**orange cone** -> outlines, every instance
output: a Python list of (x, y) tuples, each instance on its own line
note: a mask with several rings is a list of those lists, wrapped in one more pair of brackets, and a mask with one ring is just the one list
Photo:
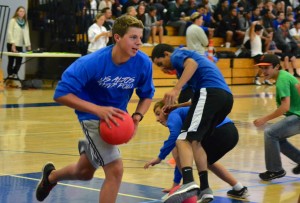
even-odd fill
[(167, 163), (172, 165), (176, 165), (176, 162), (174, 158), (172, 158), (168, 160)]
[(213, 44), (213, 40), (211, 39), (209, 40), (208, 51), (208, 58), (209, 60), (214, 61), (213, 58), (213, 48), (214, 50)]

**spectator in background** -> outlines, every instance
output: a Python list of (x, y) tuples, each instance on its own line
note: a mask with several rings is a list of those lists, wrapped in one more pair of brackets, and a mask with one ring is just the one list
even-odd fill
[[(104, 8), (101, 11), (101, 13), (103, 13), (105, 17), (105, 23), (104, 21), (103, 25), (106, 29), (107, 31), (111, 31), (112, 29), (112, 28), (114, 21), (112, 18), (112, 12), (110, 8), (108, 7)], [(109, 40), (107, 44), (108, 45), (109, 45), (113, 44), (112, 37), (113, 36), (109, 36)]]
[(222, 22), (224, 17), (228, 14), (229, 10), (229, 1), (227, 0), (220, 0), (218, 5), (214, 13), (214, 18), (217, 22), (218, 23)]
[(185, 17), (186, 15), (184, 11), (184, 0), (176, 0), (175, 2), (171, 2), (167, 11), (168, 19), (167, 25), (175, 28), (178, 29), (178, 34), (179, 36), (183, 36), (185, 35), (186, 27), (187, 22)]
[(273, 22), (276, 17), (275, 16), (272, 12), (271, 10), (267, 9), (265, 9), (263, 13), (262, 22), (263, 20), (263, 26), (268, 33), (274, 32), (274, 27)]
[(297, 72), (296, 55), (297, 57), (298, 47), (296, 40), (289, 34), (290, 22), (286, 19), (285, 18), (282, 22), (281, 26), (275, 31), (274, 41), (275, 41), (277, 47), (281, 50), (282, 50), (282, 58), (281, 58), (284, 62), (284, 67), (286, 71), (289, 71), (289, 62), (291, 62), (291, 65), (293, 69), (294, 75), (296, 77), (300, 77)]
[(196, 13), (197, 5), (196, 0), (187, 0), (185, 4), (185, 14), (188, 16), (192, 15), (195, 11)]
[(278, 13), (277, 18), (273, 20), (273, 27), (275, 31), (276, 31), (281, 24), (282, 22), (285, 18), (284, 11), (283, 13), (282, 11)]
[(145, 14), (146, 16), (145, 11), (146, 9), (144, 5), (142, 4), (140, 4), (137, 8), (137, 13), (136, 17), (140, 20), (141, 20), (144, 26), (142, 42), (143, 42), (143, 46), (151, 46), (153, 45), (148, 43), (148, 42), (151, 32), (151, 26), (145, 26), (146, 19)]
[(111, 32), (106, 29), (103, 25), (105, 21), (105, 17), (103, 13), (98, 13), (95, 18), (94, 23), (89, 27), (88, 32), (88, 39), (90, 43), (89, 42), (88, 49), (88, 53), (91, 53), (96, 51), (104, 47), (106, 47), (107, 42), (108, 44), (109, 37), (111, 37)]
[(117, 18), (118, 17), (122, 15), (122, 6), (119, 0), (114, 0), (112, 6), (112, 10), (111, 8), (113, 16)]
[[(8, 25), (7, 34), (7, 51), (10, 52), (23, 52), (23, 47), (25, 44), (25, 46), (27, 50), (31, 50), (31, 45), (29, 33), (29, 27), (25, 8), (23, 6), (19, 6), (16, 10), (13, 16), (10, 20)], [(18, 79), (18, 73), (21, 66), (22, 59), (23, 58), (19, 57), (8, 56), (8, 65), (7, 70), (8, 76), (13, 76), (15, 75)]]
[(155, 47), (157, 44), (155, 41), (155, 37), (158, 33), (159, 41), (160, 45), (163, 41), (163, 31), (164, 33), (163, 26), (163, 20), (157, 20), (157, 10), (155, 6), (150, 6), (149, 8), (149, 12), (145, 14), (145, 22), (144, 26), (146, 27), (150, 27), (151, 29), (151, 35), (152, 43)]
[[(257, 63), (263, 54), (263, 45), (264, 45), (263, 41), (261, 37), (263, 34), (263, 29), (262, 25), (259, 24), (259, 21), (254, 21), (251, 26), (250, 29), (249, 37), (250, 37), (251, 56), (254, 60), (256, 64)], [(260, 70), (259, 68), (257, 75), (256, 73), (255, 79), (254, 81), (256, 85), (261, 85), (260, 78), (260, 77), (262, 74), (261, 68)], [(268, 80), (264, 80), (264, 82), (263, 83), (267, 85), (273, 85), (273, 83), (272, 82)]]
[(209, 39), (213, 37), (215, 32), (215, 24), (216, 22), (212, 16), (210, 12), (208, 12), (207, 6), (202, 4), (201, 3), (198, 7), (197, 5), (197, 12), (201, 14), (199, 15), (202, 15), (203, 19), (202, 29), (204, 30)]
[(224, 17), (218, 28), (218, 32), (220, 36), (224, 38), (226, 43), (226, 47), (228, 47), (238, 45), (242, 43), (245, 35), (245, 32), (241, 30), (239, 23), (238, 17), (237, 16), (237, 12), (236, 8), (231, 7), (228, 15)]
[(186, 33), (187, 48), (191, 50), (194, 50), (203, 55), (205, 54), (205, 47), (209, 46), (208, 45), (208, 39), (203, 29), (200, 27), (203, 23), (203, 16), (199, 14), (201, 13), (195, 12), (190, 16), (190, 18), (193, 24), (188, 27)]
[(251, 22), (251, 18), (252, 14), (250, 10), (244, 10), (242, 14), (240, 15), (239, 16), (239, 24), (241, 31), (245, 31), (244, 32), (249, 28), (250, 28)]
[(135, 17), (137, 16), (137, 12), (135, 7), (134, 6), (130, 6), (127, 8), (126, 15), (129, 15)]
[(293, 28), (289, 30), (290, 35), (296, 40), (297, 44), (300, 44), (300, 21), (296, 21), (294, 22), (294, 26)]
[(108, 8), (112, 9), (112, 1), (110, 0), (101, 0), (99, 4), (98, 10), (100, 10), (100, 11), (104, 8), (108, 7)]
[(135, 7), (135, 10), (139, 4), (139, 0), (128, 0), (124, 5), (123, 3), (122, 10), (122, 14), (128, 13), (126, 12), (128, 11), (127, 8), (131, 6)]

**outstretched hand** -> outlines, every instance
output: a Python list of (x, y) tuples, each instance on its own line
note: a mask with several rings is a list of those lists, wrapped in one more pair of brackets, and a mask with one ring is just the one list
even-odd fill
[(161, 161), (161, 159), (157, 157), (158, 158), (155, 158), (148, 162), (144, 165), (144, 169), (147, 169), (151, 166), (153, 166), (160, 163)]

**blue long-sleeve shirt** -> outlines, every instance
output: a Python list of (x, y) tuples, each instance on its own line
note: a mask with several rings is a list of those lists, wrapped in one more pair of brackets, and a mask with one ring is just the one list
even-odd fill
[[(180, 133), (181, 129), (181, 128), (186, 117), (189, 109), (189, 107), (182, 107), (176, 109), (169, 114), (167, 121), (167, 126), (169, 130), (170, 134), (167, 140), (163, 142), (165, 144), (161, 147), (160, 152), (158, 156), (161, 160), (164, 160), (170, 153), (174, 148), (176, 145), (176, 141)], [(179, 184), (182, 177), (180, 170), (176, 167), (174, 171), (174, 182)], [(232, 122), (228, 117), (226, 117), (223, 122), (219, 124), (216, 128), (217, 128), (227, 123)]]

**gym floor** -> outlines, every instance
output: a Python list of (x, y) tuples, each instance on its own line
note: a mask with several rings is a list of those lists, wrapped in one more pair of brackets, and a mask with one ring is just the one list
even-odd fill
[[(41, 169), (46, 162), (51, 161), (59, 168), (77, 161), (78, 157), (77, 143), (79, 138), (83, 136), (81, 129), (73, 110), (55, 103), (52, 98), (54, 90), (50, 88), (38, 90), (23, 90), (16, 88), (6, 88), (0, 95), (0, 203), (32, 203), (37, 202), (35, 198), (35, 188), (41, 176)], [(282, 156), (283, 165), (287, 173), (285, 177), (268, 182), (261, 181), (257, 174), (265, 171), (263, 128), (256, 128), (253, 124), (253, 120), (272, 111), (276, 108), (274, 95), (275, 91), (275, 86), (261, 86), (231, 86), (235, 99), (233, 110), (229, 116), (235, 123), (239, 131), (240, 139), (236, 147), (219, 161), (243, 184), (248, 187), (250, 196), (245, 200), (234, 199), (227, 197), (226, 192), (232, 188), (213, 174), (209, 172), (209, 182), (215, 196), (214, 203), (239, 203), (243, 202), (270, 203), (296, 203), (300, 193), (300, 175), (295, 175), (290, 171), (295, 165), (292, 161)], [(122, 185), (118, 196), (117, 203), (152, 203), (159, 202), (164, 193), (160, 191), (172, 185), (174, 165), (168, 163), (170, 156), (160, 164), (146, 170), (142, 167), (147, 161), (157, 156), (164, 140), (169, 136), (167, 128), (156, 122), (153, 111), (153, 104), (160, 99), (169, 88), (157, 88), (152, 105), (139, 127), (137, 135), (127, 144), (120, 146), (125, 168)], [(67, 203), (98, 202), (99, 191), (104, 177), (101, 167), (91, 181), (64, 181), (58, 184), (51, 192), (49, 196), (44, 202), (62, 202)], [(129, 114), (133, 112), (138, 101), (135, 95), (131, 100), (128, 107)], [(295, 136), (289, 140), (300, 149), (300, 141), (299, 136)], [(195, 178), (198, 174), (194, 169)], [(273, 119), (270, 123), (277, 121)]]

